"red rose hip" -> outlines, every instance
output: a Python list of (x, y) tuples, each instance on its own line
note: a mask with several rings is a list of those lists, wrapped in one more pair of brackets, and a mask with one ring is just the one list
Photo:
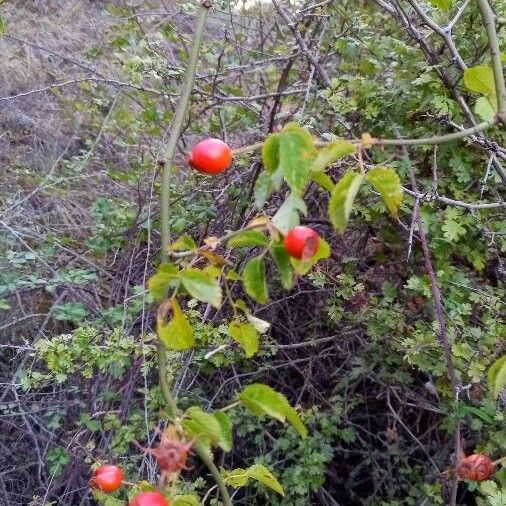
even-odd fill
[(289, 255), (297, 259), (308, 260), (312, 258), (318, 250), (320, 242), (320, 237), (314, 230), (306, 226), (297, 226), (290, 230), (285, 237), (283, 244), (286, 251)]
[(135, 496), (129, 504), (129, 506), (170, 506), (169, 502), (163, 495), (158, 492), (141, 492)]
[(210, 138), (211, 139), (206, 139), (196, 144), (191, 151), (189, 156), (188, 163), (199, 172), (212, 175), (221, 173), (230, 167), (232, 163), (232, 150), (226, 143), (218, 139)]
[(118, 489), (123, 482), (124, 476), (122, 469), (117, 466), (107, 464), (101, 466), (95, 470), (89, 485), (104, 492), (112, 492)]
[(473, 454), (461, 459), (458, 463), (456, 469), (456, 474), (458, 478), (462, 480), (483, 481), (489, 479), (492, 475), (494, 471), (494, 466), (492, 460), (488, 457), (482, 454)]

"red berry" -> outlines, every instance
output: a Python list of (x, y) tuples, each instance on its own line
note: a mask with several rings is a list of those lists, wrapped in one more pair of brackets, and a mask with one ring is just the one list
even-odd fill
[(227, 144), (220, 140), (211, 138), (212, 139), (206, 139), (196, 144), (191, 151), (189, 157), (188, 161), (191, 166), (200, 172), (207, 174), (218, 174), (224, 171), (230, 167), (232, 162), (232, 150)]
[(124, 476), (122, 469), (114, 465), (102, 465), (94, 471), (93, 477), (90, 480), (90, 485), (93, 487), (105, 492), (112, 492), (118, 489), (123, 482)]
[(492, 475), (494, 471), (494, 466), (492, 460), (488, 457), (482, 454), (472, 454), (460, 460), (457, 465), (456, 470), (456, 474), (458, 478), (463, 480), (482, 481), (489, 479)]
[(141, 492), (135, 496), (129, 504), (129, 506), (170, 506), (169, 502), (163, 495), (158, 492)]
[(286, 251), (289, 255), (297, 259), (308, 260), (312, 258), (318, 250), (320, 242), (320, 237), (314, 230), (309, 227), (303, 226), (297, 226), (289, 231), (285, 237), (283, 244)]

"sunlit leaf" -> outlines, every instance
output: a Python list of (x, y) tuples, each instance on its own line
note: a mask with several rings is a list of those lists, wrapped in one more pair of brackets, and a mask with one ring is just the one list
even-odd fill
[(238, 468), (230, 471), (223, 470), (222, 473), (223, 478), (226, 484), (235, 488), (239, 488), (247, 485), (250, 479), (256, 480), (275, 491), (284, 497), (284, 491), (282, 486), (270, 471), (264, 466), (256, 463), (247, 469)]
[(347, 171), (335, 186), (330, 198), (328, 212), (330, 220), (337, 231), (343, 233), (347, 225), (354, 201), (363, 180), (363, 175), (353, 171)]
[(493, 119), (496, 113), (496, 111), (489, 98), (484, 96), (478, 98), (475, 104), (474, 111), (481, 119), (485, 121), (489, 121)]
[(497, 398), (501, 393), (506, 386), (506, 355), (504, 355), (494, 362), (490, 368), (488, 374), (488, 385), (493, 398)]
[(158, 301), (163, 300), (167, 297), (169, 288), (177, 278), (178, 272), (179, 271), (178, 267), (172, 264), (163, 264), (159, 266), (157, 273), (150, 277), (147, 282), (148, 288), (154, 299)]
[(222, 299), (222, 294), (220, 285), (218, 280), (213, 277), (209, 272), (194, 268), (187, 268), (180, 272), (179, 276), (185, 288), (192, 297), (200, 301), (208, 303), (217, 308), (221, 307)]
[(279, 166), (280, 133), (273, 133), (267, 137), (263, 145), (262, 150), (262, 161), (266, 171), (271, 173), (277, 170)]
[(267, 416), (277, 419), (282, 422), (288, 420), (302, 437), (307, 437), (307, 430), (295, 409), (291, 407), (284, 395), (276, 391), (267, 385), (261, 384), (252, 384), (243, 389), (239, 396), (241, 403), (256, 416), (260, 417)]
[(495, 97), (496, 93), (495, 83), (493, 71), (491, 67), (487, 65), (480, 65), (472, 67), (465, 70), (463, 80), (465, 85), (468, 90), (482, 94), (491, 97)]
[(322, 171), (339, 159), (352, 154), (356, 152), (356, 146), (348, 141), (342, 140), (336, 140), (327, 144), (317, 151), (316, 157), (311, 167), (311, 171), (317, 172)]
[(247, 358), (251, 357), (257, 353), (259, 349), (259, 336), (257, 331), (252, 323), (245, 323), (235, 320), (230, 323), (228, 329), (228, 333), (235, 341), (239, 343), (244, 350)]
[(330, 257), (331, 253), (331, 249), (329, 244), (324, 239), (320, 238), (318, 249), (314, 255), (308, 260), (301, 260), (293, 258), (290, 258), (290, 262), (294, 269), (297, 274), (302, 275), (306, 275), (316, 263), (320, 260), (325, 259)]
[(258, 256), (251, 259), (245, 266), (242, 274), (244, 289), (248, 295), (258, 302), (263, 304), (267, 302), (268, 298), (268, 290), (266, 280), (266, 274), (265, 263), (263, 257)]
[(227, 243), (229, 247), (242, 247), (263, 246), (267, 246), (269, 242), (268, 239), (264, 233), (258, 230), (245, 230), (232, 238)]
[(447, 11), (451, 10), (452, 6), (453, 6), (454, 0), (430, 0), (430, 3), (435, 6), (441, 9), (442, 10)]
[(229, 417), (224, 412), (218, 411), (211, 413), (204, 412), (201, 408), (193, 406), (189, 408), (185, 413), (183, 418), (182, 425), (189, 437), (191, 437), (208, 444), (212, 446), (219, 446), (225, 451), (230, 451), (232, 448), (232, 423)]
[(403, 199), (403, 188), (399, 176), (393, 169), (384, 167), (374, 167), (367, 172), (366, 179), (380, 194), (385, 204), (392, 215), (397, 215), (401, 203)]
[[(193, 347), (195, 343), (193, 330), (185, 315), (181, 309), (175, 297), (163, 303), (160, 307), (157, 314), (157, 335), (167, 348), (174, 350), (184, 350)], [(172, 317), (166, 324), (166, 316), (169, 311), (172, 311)]]
[(304, 189), (308, 182), (310, 177), (310, 172), (316, 153), (312, 136), (301, 127), (293, 122), (284, 127), (283, 131), (279, 135), (279, 164), (283, 172), (284, 177), (291, 189), (300, 190)]
[(332, 192), (334, 188), (334, 184), (331, 178), (325, 173), (320, 171), (321, 172), (315, 172), (311, 174), (311, 179), (314, 181), (320, 186), (326, 190), (330, 192)]
[(269, 329), (271, 325), (270, 323), (266, 321), (254, 316), (251, 313), (247, 312), (245, 313), (247, 319), (253, 326), (259, 334), (263, 334), (267, 332)]
[(183, 235), (167, 248), (171, 251), (185, 251), (187, 250), (192, 251), (197, 249), (197, 246), (195, 242), (191, 237), (187, 235)]
[(199, 506), (202, 504), (200, 500), (197, 496), (193, 495), (177, 495), (171, 499), (171, 506)]

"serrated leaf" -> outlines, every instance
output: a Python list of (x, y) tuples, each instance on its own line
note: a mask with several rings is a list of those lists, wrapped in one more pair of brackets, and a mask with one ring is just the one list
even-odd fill
[(367, 172), (366, 176), (366, 180), (373, 186), (375, 190), (379, 192), (385, 204), (392, 215), (397, 215), (401, 203), (403, 199), (403, 188), (399, 176), (393, 169), (384, 167), (374, 167)]
[(189, 250), (192, 251), (197, 249), (197, 246), (195, 242), (191, 237), (187, 235), (183, 235), (168, 247), (169, 251), (185, 251)]
[(304, 439), (307, 435), (307, 430), (294, 408), (290, 406), (285, 396), (264, 384), (252, 384), (243, 389), (239, 396), (241, 403), (251, 412), (258, 417), (268, 416), (276, 419), (282, 422), (289, 421)]
[(430, 3), (435, 6), (445, 11), (449, 11), (452, 8), (454, 0), (430, 0)]
[(335, 186), (330, 198), (328, 210), (329, 217), (334, 227), (339, 233), (343, 233), (347, 225), (354, 201), (363, 180), (363, 174), (351, 171), (347, 171)]
[(270, 242), (264, 233), (258, 230), (245, 230), (232, 238), (228, 241), (227, 245), (230, 247), (242, 247), (263, 246), (267, 246)]
[(484, 96), (478, 98), (475, 104), (474, 108), (475, 114), (479, 116), (483, 121), (489, 121), (493, 119), (495, 115), (496, 111), (489, 98)]
[(290, 230), (299, 224), (300, 220), (299, 216), (299, 212), (306, 216), (307, 212), (307, 208), (305, 203), (301, 197), (294, 193), (290, 193), (273, 217), (272, 222), (275, 227), (285, 235)]
[(488, 374), (488, 385), (492, 395), (494, 399), (498, 397), (506, 386), (506, 355), (504, 355), (494, 362), (490, 368)]
[(294, 273), (290, 262), (290, 258), (282, 244), (276, 244), (271, 249), (271, 254), (277, 267), (278, 272), (281, 283), (284, 289), (288, 290), (293, 287), (294, 279)]
[(198, 506), (202, 505), (200, 500), (197, 496), (193, 495), (177, 495), (171, 499), (171, 506)]
[(266, 171), (271, 173), (277, 170), (279, 166), (280, 135), (279, 133), (273, 133), (267, 137), (262, 147), (262, 161)]
[(348, 141), (342, 140), (338, 140), (328, 143), (322, 148), (317, 151), (316, 157), (311, 167), (312, 172), (319, 172), (323, 170), (339, 159), (352, 154), (356, 152), (356, 146)]
[(279, 482), (269, 470), (264, 466), (259, 464), (255, 464), (245, 470), (247, 474), (250, 478), (260, 482), (278, 493), (284, 497), (284, 490), (282, 486)]
[(246, 357), (250, 358), (258, 352), (259, 348), (259, 336), (254, 326), (250, 323), (245, 323), (235, 320), (230, 323), (228, 329), (228, 333), (245, 351)]
[(317, 183), (320, 186), (326, 190), (330, 192), (332, 192), (334, 188), (334, 184), (332, 180), (326, 173), (322, 172), (315, 172), (311, 175), (311, 179)]
[(497, 110), (496, 92), (494, 76), (492, 68), (487, 65), (478, 65), (465, 70), (463, 78), (464, 84), (468, 90), (482, 94), (489, 98), (494, 109)]
[(294, 123), (289, 123), (279, 134), (279, 165), (288, 184), (293, 189), (300, 190), (304, 189), (308, 182), (310, 177), (310, 172), (316, 153), (312, 136), (301, 127)]
[(223, 469), (221, 473), (224, 481), (228, 486), (231, 486), (235, 488), (239, 488), (247, 485), (248, 481), (249, 481), (249, 477), (245, 469), (238, 468), (228, 471)]
[[(157, 315), (157, 335), (167, 348), (174, 350), (185, 350), (193, 347), (195, 343), (193, 330), (184, 313), (181, 309), (175, 297), (161, 305)], [(172, 309), (172, 317), (168, 323), (165, 323), (165, 314)]]
[(157, 273), (150, 277), (147, 282), (148, 288), (156, 301), (164, 300), (167, 296), (169, 287), (177, 277), (179, 271), (178, 267), (172, 264), (163, 264), (159, 266)]
[(194, 268), (185, 268), (179, 275), (183, 285), (190, 295), (197, 300), (208, 303), (217, 308), (221, 307), (222, 297), (221, 287), (218, 280), (213, 276), (209, 272)]
[(266, 280), (266, 274), (265, 263), (263, 257), (258, 256), (251, 259), (245, 266), (242, 275), (245, 292), (252, 298), (258, 302), (264, 304), (268, 301), (268, 290)]
[(198, 407), (193, 406), (189, 408), (185, 413), (183, 418), (182, 425), (186, 433), (191, 437), (199, 441), (212, 446), (218, 446), (228, 453), (232, 448), (232, 424), (229, 417), (224, 412), (218, 411), (214, 413), (207, 413)]
[(235, 488), (245, 487), (251, 479), (258, 481), (275, 491), (284, 497), (284, 492), (283, 488), (279, 482), (265, 466), (259, 464), (255, 464), (246, 469), (239, 468), (229, 471), (222, 470), (222, 475), (226, 484)]
[(319, 260), (329, 258), (331, 254), (331, 249), (329, 244), (324, 239), (320, 238), (318, 249), (314, 255), (308, 260), (299, 260), (294, 258), (290, 258), (290, 262), (294, 269), (297, 274), (302, 275), (307, 274), (311, 269)]

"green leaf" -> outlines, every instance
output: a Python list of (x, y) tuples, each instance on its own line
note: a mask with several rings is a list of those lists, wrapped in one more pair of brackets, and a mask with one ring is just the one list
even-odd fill
[(318, 150), (316, 158), (311, 167), (312, 172), (319, 172), (323, 170), (339, 159), (352, 154), (356, 152), (356, 146), (348, 141), (342, 140), (336, 140), (326, 145), (322, 148)]
[(200, 500), (197, 496), (193, 495), (178, 495), (171, 499), (171, 506), (198, 506), (202, 505)]
[(218, 280), (213, 277), (209, 272), (194, 268), (187, 268), (180, 272), (179, 276), (185, 288), (192, 297), (200, 301), (208, 303), (217, 308), (221, 307), (222, 297), (221, 287)]
[(283, 180), (283, 175), (281, 167), (271, 174), (264, 170), (259, 176), (255, 184), (254, 195), (254, 200), (255, 206), (259, 209), (261, 209), (273, 191), (279, 189)]
[(240, 402), (256, 416), (260, 417), (267, 416), (277, 419), (282, 422), (289, 421), (304, 439), (307, 435), (307, 429), (303, 424), (298, 414), (293, 407), (292, 408), (284, 395), (274, 390), (270, 387), (264, 384), (252, 384), (243, 389), (239, 396)]
[(263, 164), (267, 172), (271, 173), (277, 170), (279, 166), (280, 134), (278, 133), (273, 133), (267, 137), (262, 147), (262, 158)]
[(300, 275), (306, 275), (311, 269), (319, 260), (329, 258), (331, 254), (331, 249), (329, 244), (324, 239), (320, 238), (319, 246), (317, 252), (308, 260), (301, 260), (293, 258), (290, 258), (291, 265), (293, 266), (296, 273)]
[(237, 342), (238, 342), (245, 351), (247, 358), (250, 358), (258, 352), (259, 348), (259, 336), (254, 326), (250, 323), (243, 323), (237, 320), (233, 320), (228, 327), (228, 334)]
[(197, 249), (197, 246), (195, 242), (191, 237), (187, 235), (183, 235), (170, 245), (168, 249), (171, 251), (185, 251), (189, 250), (192, 251)]
[(430, 0), (430, 3), (435, 6), (445, 11), (449, 11), (452, 8), (454, 0)]
[(283, 488), (279, 482), (265, 466), (258, 464), (256, 464), (246, 469), (239, 468), (229, 471), (222, 470), (222, 475), (226, 484), (235, 488), (239, 488), (247, 485), (250, 479), (258, 481), (275, 491), (284, 497), (284, 492)]
[(355, 198), (358, 192), (363, 179), (363, 174), (351, 171), (347, 171), (335, 186), (330, 198), (328, 211), (329, 217), (335, 229), (342, 234), (346, 228)]
[(294, 283), (294, 275), (292, 267), (291, 268), (290, 258), (282, 244), (276, 244), (271, 249), (271, 254), (273, 258), (278, 270), (281, 283), (284, 289), (288, 290), (292, 288)]
[(255, 464), (250, 467), (246, 470), (247, 475), (251, 478), (255, 480), (260, 482), (278, 493), (284, 497), (284, 491), (282, 486), (279, 482), (269, 470), (264, 466), (259, 464)]
[(177, 280), (178, 267), (172, 264), (163, 264), (159, 266), (157, 273), (150, 277), (148, 281), (148, 288), (156, 301), (164, 300), (167, 296), (169, 287), (176, 278)]
[(384, 167), (375, 167), (367, 172), (366, 179), (380, 194), (385, 204), (392, 215), (397, 215), (401, 203), (403, 199), (403, 189), (398, 174), (393, 169)]
[(4, 33), (5, 34), (7, 26), (5, 21), (3, 17), (0, 12), (0, 35), (1, 37)]
[(494, 399), (498, 397), (506, 386), (506, 355), (503, 355), (502, 357), (495, 361), (490, 368), (488, 374), (488, 385), (492, 395)]
[(230, 247), (242, 247), (263, 246), (267, 246), (269, 243), (268, 239), (262, 231), (256, 230), (245, 230), (232, 238), (228, 241), (227, 245)]
[(479, 93), (488, 97), (491, 101), (493, 108), (497, 110), (496, 92), (494, 76), (492, 68), (487, 65), (478, 65), (465, 70), (463, 80), (464, 80), (464, 84), (468, 90)]
[[(183, 350), (188, 349), (194, 346), (195, 342), (193, 330), (185, 315), (179, 305), (176, 298), (172, 298), (161, 306), (157, 316), (157, 335), (167, 348), (174, 350)], [(164, 322), (164, 311), (170, 308), (172, 309), (172, 319), (167, 323)]]
[(110, 493), (106, 493), (96, 489), (92, 488), (91, 491), (93, 497), (97, 502), (103, 506), (126, 506), (124, 501), (114, 497), (112, 497)]
[(246, 293), (252, 298), (258, 302), (264, 304), (268, 301), (268, 290), (266, 280), (266, 272), (264, 259), (261, 255), (253, 258), (245, 265), (242, 276), (243, 276), (243, 283)]
[(188, 435), (206, 444), (213, 446), (218, 446), (228, 453), (232, 448), (232, 424), (228, 415), (221, 411), (217, 411), (214, 413), (207, 413), (198, 407), (193, 406), (189, 408), (185, 413), (182, 423), (183, 427)]
[(279, 164), (283, 172), (284, 177), (291, 189), (300, 190), (304, 189), (308, 182), (310, 177), (310, 172), (316, 153), (312, 136), (301, 127), (294, 123), (288, 123), (279, 135)]
[(285, 235), (290, 230), (299, 224), (300, 221), (299, 216), (299, 212), (306, 216), (307, 212), (307, 208), (305, 203), (301, 197), (294, 193), (290, 193), (273, 217), (272, 222), (277, 229)]
[(332, 192), (334, 188), (334, 184), (332, 180), (326, 173), (322, 172), (315, 172), (311, 175), (311, 179), (321, 186), (321, 187), (330, 192)]
[(493, 119), (495, 115), (496, 111), (489, 98), (484, 96), (478, 98), (475, 104), (474, 110), (476, 115), (478, 115), (481, 119), (485, 121), (489, 121)]

